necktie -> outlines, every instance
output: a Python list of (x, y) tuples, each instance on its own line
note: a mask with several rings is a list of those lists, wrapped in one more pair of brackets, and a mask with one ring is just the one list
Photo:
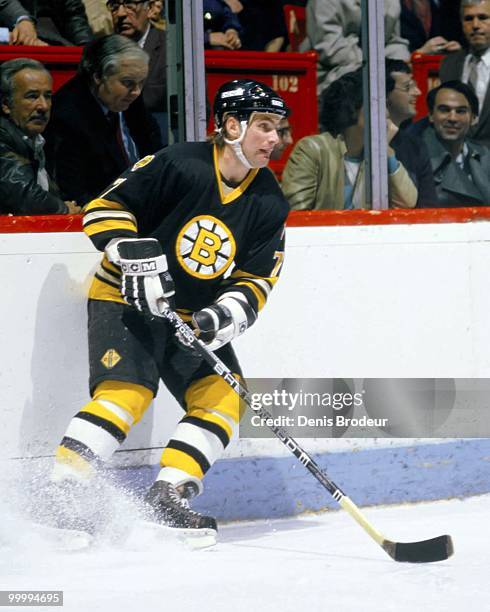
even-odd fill
[(468, 78), (468, 84), (472, 87), (474, 92), (477, 93), (478, 75), (478, 66), (481, 60), (475, 56), (471, 56), (470, 63), (470, 70)]
[(115, 136), (118, 147), (120, 151), (127, 166), (131, 165), (130, 164), (129, 158), (123, 141), (121, 129), (119, 113), (109, 111), (106, 116), (113, 133)]
[(406, 7), (414, 13), (421, 23), (425, 32), (425, 33), (428, 38), (431, 29), (432, 21), (432, 14), (430, 0), (404, 0)]

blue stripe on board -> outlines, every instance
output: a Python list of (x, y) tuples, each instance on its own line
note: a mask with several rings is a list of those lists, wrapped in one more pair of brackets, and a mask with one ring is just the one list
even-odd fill
[[(361, 506), (431, 500), (480, 494), (490, 492), (490, 439), (469, 440), (465, 439), (446, 443), (318, 454), (314, 456), (315, 460), (355, 503)], [(209, 512), (221, 520), (239, 520), (290, 516), (306, 511), (338, 507), (329, 494), (295, 458), (291, 457), (263, 457), (227, 459), (217, 462), (205, 478), (205, 493), (192, 504), (197, 510)], [(159, 470), (158, 466), (117, 470), (117, 478), (133, 488), (145, 490), (152, 482)]]

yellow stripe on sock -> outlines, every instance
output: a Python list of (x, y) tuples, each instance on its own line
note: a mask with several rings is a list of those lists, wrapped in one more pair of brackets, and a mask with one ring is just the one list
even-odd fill
[(130, 425), (122, 419), (108, 409), (104, 407), (100, 404), (96, 402), (89, 402), (80, 412), (86, 412), (102, 418), (110, 422), (127, 435), (130, 429)]
[[(240, 404), (241, 400), (237, 394), (220, 376), (213, 374), (195, 381), (190, 385), (185, 394), (185, 400), (187, 408), (187, 413), (190, 414), (193, 410), (200, 409), (219, 412), (228, 416), (238, 423), (240, 416)], [(240, 377), (236, 374), (233, 375), (240, 381)]]
[(231, 439), (233, 433), (232, 429), (227, 421), (216, 414), (211, 413), (201, 408), (192, 408), (187, 411), (187, 415), (194, 417), (216, 424), (225, 431), (229, 438)]
[(63, 446), (58, 446), (55, 457), (55, 461), (61, 463), (69, 465), (79, 471), (86, 477), (92, 475), (95, 471), (94, 467), (77, 453)]
[(182, 451), (170, 448), (165, 448), (162, 454), (160, 465), (163, 467), (171, 467), (179, 469), (197, 478), (202, 479), (204, 474), (199, 464), (191, 457)]
[(108, 380), (98, 384), (93, 395), (93, 401), (106, 400), (115, 404), (128, 412), (134, 419), (134, 424), (140, 420), (151, 403), (153, 396), (153, 392), (141, 385), (122, 381), (115, 381)]

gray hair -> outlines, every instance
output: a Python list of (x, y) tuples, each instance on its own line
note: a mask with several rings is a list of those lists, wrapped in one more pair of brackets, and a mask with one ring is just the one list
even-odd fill
[(17, 73), (24, 69), (28, 69), (46, 72), (51, 77), (50, 73), (42, 63), (36, 60), (28, 58), (17, 58), (3, 62), (0, 66), (0, 96), (1, 102), (10, 106), (12, 102), (13, 92), (14, 89), (13, 78)]
[(149, 61), (149, 55), (135, 42), (125, 36), (114, 34), (110, 34), (97, 39), (91, 42), (85, 46), (80, 63), (78, 67), (78, 73), (86, 80), (90, 83), (93, 83), (95, 77), (103, 81), (119, 71), (120, 63), (124, 60), (133, 60), (144, 61), (147, 65)]
[(474, 6), (476, 6), (485, 2), (487, 0), (461, 0), (460, 9), (460, 15), (463, 16), (463, 9), (467, 7)]

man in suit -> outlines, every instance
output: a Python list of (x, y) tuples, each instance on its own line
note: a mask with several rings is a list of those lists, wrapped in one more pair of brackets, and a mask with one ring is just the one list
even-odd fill
[(107, 5), (111, 13), (115, 33), (130, 38), (149, 54), (149, 70), (142, 94), (144, 103), (148, 111), (152, 113), (160, 128), (162, 135), (162, 145), (168, 145), (167, 109), (166, 70), (166, 36), (165, 31), (155, 28), (150, 22), (150, 10), (153, 4), (152, 0), (139, 2), (124, 0), (109, 0)]
[(401, 0), (401, 14), (400, 18), (401, 30), (401, 35), (409, 41), (410, 52), (419, 52), (425, 54), (437, 54), (454, 52), (461, 49), (460, 39), (462, 35), (459, 19), (459, 8), (454, 0)]
[(84, 48), (77, 75), (65, 84), (54, 96), (52, 119), (48, 135), (49, 157), (54, 167), (56, 179), (63, 191), (78, 202), (85, 204), (99, 194), (126, 169), (134, 165), (139, 158), (155, 152), (159, 149), (160, 140), (158, 127), (146, 110), (140, 96), (148, 71), (148, 56), (137, 44), (125, 37), (117, 35), (108, 35), (92, 42)]
[(442, 83), (453, 80), (460, 80), (470, 85), (476, 94), (479, 102), (480, 114), (478, 120), (469, 132), (469, 136), (478, 143), (490, 146), (490, 93), (489, 89), (490, 77), (490, 0), (461, 0), (461, 16), (463, 31), (469, 49), (459, 51), (446, 57), (441, 64), (440, 71), (440, 78)]
[(490, 151), (487, 147), (476, 144), (467, 138), (470, 128), (478, 121), (478, 99), (470, 86), (459, 81), (448, 81), (429, 92), (427, 98), (430, 125), (423, 132), (422, 137), (428, 149), (438, 197), (439, 205), (444, 207), (490, 205), (490, 180), (488, 170), (490, 166)]

